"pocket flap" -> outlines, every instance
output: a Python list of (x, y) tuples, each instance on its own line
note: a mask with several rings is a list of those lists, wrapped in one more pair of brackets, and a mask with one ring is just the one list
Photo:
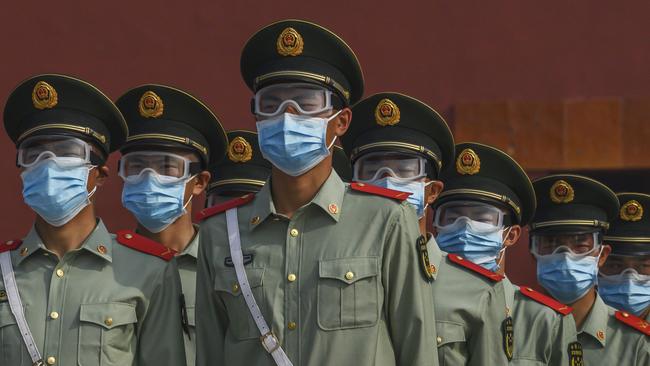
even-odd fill
[(137, 323), (137, 317), (135, 307), (133, 304), (113, 302), (115, 303), (82, 304), (80, 311), (80, 321), (93, 323), (94, 324), (99, 325), (107, 329), (111, 329), (115, 327), (133, 323)]
[[(214, 290), (222, 292), (226, 292), (234, 296), (238, 296), (241, 292), (234, 267), (233, 269), (226, 269), (218, 271), (215, 275), (214, 281)], [(247, 278), (251, 288), (262, 287), (265, 268), (245, 268)]]
[(439, 347), (446, 344), (450, 343), (461, 342), (465, 342), (466, 340), (464, 328), (462, 324), (440, 321), (436, 321), (437, 343)]
[(2, 302), (4, 303), (0, 303), (0, 328), (5, 326), (14, 325), (16, 324), (16, 321), (14, 317), (8, 302)]
[(319, 263), (319, 274), (321, 278), (327, 278), (340, 280), (348, 284), (351, 284), (357, 281), (365, 278), (377, 276), (378, 274), (378, 257), (352, 257), (350, 258), (345, 258), (322, 260)]

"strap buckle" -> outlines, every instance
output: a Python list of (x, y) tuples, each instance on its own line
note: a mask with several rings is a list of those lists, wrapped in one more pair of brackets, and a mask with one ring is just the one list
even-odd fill
[(280, 342), (272, 331), (269, 331), (269, 332), (261, 336), (260, 339), (261, 342), (266, 351), (270, 354), (276, 351), (276, 350), (280, 348)]

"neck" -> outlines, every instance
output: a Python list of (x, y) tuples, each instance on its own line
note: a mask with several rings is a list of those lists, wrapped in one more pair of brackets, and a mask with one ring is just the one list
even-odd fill
[(286, 174), (275, 167), (272, 168), (271, 179), (271, 191), (274, 205), (277, 212), (290, 218), (294, 214), (296, 210), (310, 202), (316, 195), (331, 173), (332, 169), (332, 156), (330, 155), (317, 165), (305, 174), (295, 177)]
[(596, 293), (595, 288), (592, 287), (587, 293), (587, 294), (570, 305), (573, 309), (572, 313), (576, 323), (576, 327), (579, 331), (581, 329), (586, 318), (590, 312), (596, 300)]
[(419, 220), (419, 222), (418, 222), (421, 235), (422, 235), (426, 238), (428, 234), (427, 227), (427, 216), (426, 214), (421, 218)]
[(35, 229), (46, 248), (54, 253), (60, 258), (64, 256), (69, 251), (78, 249), (95, 228), (97, 224), (97, 219), (94, 212), (94, 205), (90, 203), (72, 219), (67, 223), (59, 227), (52, 226), (44, 220), (38, 215), (35, 222)]
[(179, 218), (169, 226), (160, 232), (156, 233), (151, 232), (138, 223), (136, 231), (138, 234), (148, 238), (161, 244), (168, 248), (172, 249), (179, 253), (183, 252), (195, 236), (196, 230), (191, 221), (191, 209), (188, 204), (187, 213)]
[(647, 319), (650, 314), (650, 307), (649, 307), (645, 309), (646, 310), (642, 312), (640, 316), (643, 319)]

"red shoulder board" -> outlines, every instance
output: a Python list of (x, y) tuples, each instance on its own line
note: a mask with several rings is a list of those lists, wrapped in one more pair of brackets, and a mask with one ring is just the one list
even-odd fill
[(162, 258), (166, 261), (170, 261), (177, 253), (175, 250), (168, 248), (157, 242), (137, 234), (129, 230), (117, 231), (117, 240), (120, 244), (141, 252)]
[(250, 202), (254, 199), (255, 195), (256, 194), (250, 193), (241, 197), (230, 200), (225, 202), (202, 210), (194, 216), (196, 221), (201, 221), (205, 219), (233, 208), (246, 204)]
[(12, 240), (10, 240), (0, 244), (0, 253), (17, 249), (22, 244), (22, 240), (16, 239)]
[(615, 316), (618, 320), (631, 327), (648, 336), (650, 336), (650, 323), (638, 317), (626, 312), (622, 311), (616, 311)]
[(491, 271), (486, 269), (481, 266), (463, 258), (463, 257), (453, 254), (448, 254), (447, 258), (448, 257), (451, 262), (459, 265), (479, 274), (495, 282), (499, 282), (504, 279), (504, 276)]
[(406, 200), (412, 193), (405, 192), (384, 188), (369, 184), (365, 183), (358, 183), (354, 182), (350, 184), (350, 188), (357, 191), (368, 193), (402, 201)]
[(521, 287), (520, 291), (523, 295), (532, 299), (539, 303), (547, 306), (559, 313), (563, 315), (567, 315), (571, 313), (573, 309), (569, 306), (562, 303), (529, 287)]

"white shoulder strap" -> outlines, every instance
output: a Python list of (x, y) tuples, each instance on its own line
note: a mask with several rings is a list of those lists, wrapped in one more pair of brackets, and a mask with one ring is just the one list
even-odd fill
[(0, 265), (3, 279), (11, 311), (17, 322), (23, 341), (27, 348), (34, 366), (38, 366), (43, 365), (42, 358), (33, 338), (33, 336), (24, 315), (24, 310), (15, 279), (13, 268), (11, 260), (10, 252), (7, 251), (0, 254)]
[(226, 219), (230, 250), (232, 260), (241, 292), (249, 309), (250, 314), (254, 320), (261, 335), (261, 342), (265, 350), (271, 354), (277, 366), (293, 366), (291, 362), (281, 347), (280, 343), (267, 324), (253, 295), (244, 267), (237, 213), (236, 207), (226, 211)]

